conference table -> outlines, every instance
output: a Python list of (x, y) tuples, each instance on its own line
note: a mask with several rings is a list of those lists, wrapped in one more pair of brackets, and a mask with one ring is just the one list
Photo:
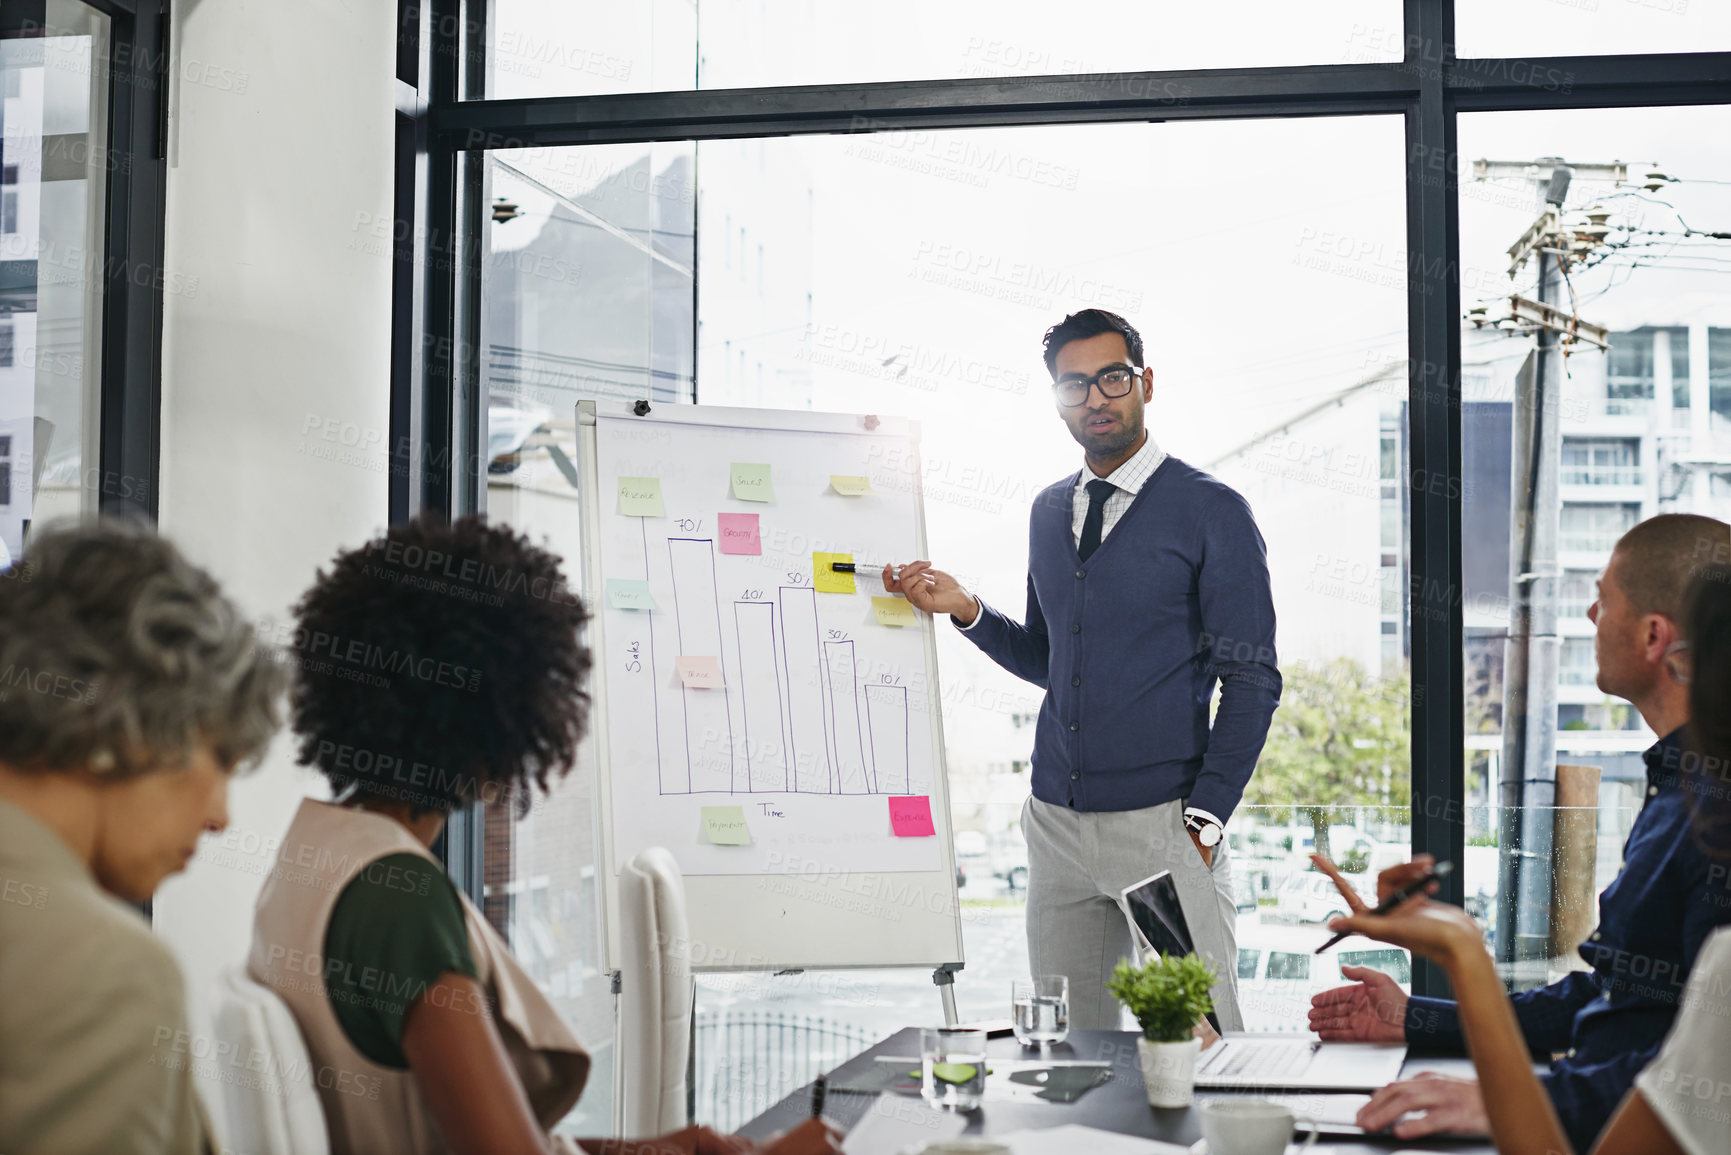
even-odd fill
[[(1137, 1053), (1135, 1032), (1103, 1031), (1071, 1031), (1066, 1042), (1050, 1049), (1043, 1057), (1051, 1059), (1103, 1060), (1110, 1065), (1111, 1079), (1069, 1104), (1019, 1098), (995, 1100), (990, 1087), (982, 1106), (971, 1113), (965, 1134), (987, 1136), (1073, 1124), (1189, 1146), (1202, 1137), (1196, 1108), (1159, 1109), (1148, 1106)], [(1487, 1142), (1454, 1140), (1399, 1140), (1391, 1136), (1331, 1136), (1324, 1132), (1314, 1151), (1330, 1150), (1334, 1155), (1384, 1155), (1399, 1148), (1463, 1154), (1490, 1155), (1495, 1151)], [(919, 1029), (906, 1027), (830, 1072), (830, 1084), (843, 1083), (874, 1068), (878, 1056), (918, 1056)], [(811, 1090), (807, 1084), (750, 1121), (739, 1134), (761, 1140), (799, 1123), (810, 1114)], [(832, 1091), (827, 1096), (824, 1116), (840, 1127), (851, 1128), (866, 1112), (876, 1096)], [(1426, 1070), (1462, 1076), (1473, 1073), (1469, 1059), (1409, 1056), (1402, 1072), (1404, 1078)], [(1042, 1057), (1042, 1052), (1021, 1046), (1012, 1036), (988, 1041), (988, 1058), (1031, 1059)], [(1197, 1099), (1254, 1093), (1198, 1088)]]

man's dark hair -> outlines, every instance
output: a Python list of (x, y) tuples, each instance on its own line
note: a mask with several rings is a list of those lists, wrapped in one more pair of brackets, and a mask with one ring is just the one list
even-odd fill
[(1731, 565), (1711, 564), (1699, 568), (1688, 595), (1684, 628), (1690, 656), (1690, 705), (1689, 742), (1701, 763), (1694, 826), (1705, 850), (1720, 862), (1731, 860)]
[(1142, 339), (1136, 329), (1122, 317), (1109, 311), (1088, 308), (1066, 316), (1063, 321), (1047, 330), (1043, 338), (1044, 360), (1050, 376), (1056, 377), (1055, 363), (1059, 350), (1070, 342), (1107, 333), (1118, 333), (1124, 338), (1131, 367), (1143, 366), (1144, 350)]
[(291, 706), (300, 763), (319, 768), (339, 797), (355, 794), (408, 802), (414, 811), (447, 810), (465, 801), (511, 799), (522, 814), (531, 800), (530, 782), (547, 791), (550, 777), (569, 772), (586, 725), (589, 697), (584, 688), (593, 658), (578, 636), (588, 613), (564, 582), (559, 558), (510, 530), (469, 516), (451, 524), (425, 516), (394, 528), (364, 546), (341, 554), (296, 605), (295, 658), (299, 667)]

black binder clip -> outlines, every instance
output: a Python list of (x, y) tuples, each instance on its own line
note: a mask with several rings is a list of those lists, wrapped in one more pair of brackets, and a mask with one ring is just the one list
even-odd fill
[(650, 411), (651, 407), (649, 401), (645, 399), (639, 399), (634, 403), (633, 412), (638, 416), (646, 416)]

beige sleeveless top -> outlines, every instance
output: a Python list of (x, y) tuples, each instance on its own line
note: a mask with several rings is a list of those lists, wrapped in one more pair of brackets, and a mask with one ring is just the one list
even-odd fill
[[(332, 910), (346, 885), (370, 863), (388, 854), (412, 853), (437, 864), (430, 852), (399, 823), (387, 817), (307, 799), (302, 802), (259, 899), (248, 968), (252, 978), (273, 988), (289, 1007), (305, 1039), (334, 1155), (374, 1155), (379, 1152), (438, 1155), (449, 1150), (411, 1072), (377, 1065), (349, 1043), (332, 1008), (323, 978), (325, 934)], [(478, 979), (488, 996), (496, 1025), (542, 1129), (550, 1128), (577, 1103), (591, 1062), (574, 1034), (467, 897), (460, 895)]]

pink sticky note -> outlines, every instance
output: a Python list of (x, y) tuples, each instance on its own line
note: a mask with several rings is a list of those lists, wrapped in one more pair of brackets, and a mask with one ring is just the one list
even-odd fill
[(719, 689), (724, 687), (722, 672), (716, 658), (712, 656), (678, 656), (675, 660), (675, 668), (682, 683), (686, 688), (705, 689)]
[(892, 831), (896, 837), (922, 837), (935, 835), (929, 796), (891, 796), (888, 800)]
[(754, 513), (731, 513), (723, 512), (718, 514), (720, 539), (719, 544), (721, 554), (746, 555), (761, 555), (759, 515)]

